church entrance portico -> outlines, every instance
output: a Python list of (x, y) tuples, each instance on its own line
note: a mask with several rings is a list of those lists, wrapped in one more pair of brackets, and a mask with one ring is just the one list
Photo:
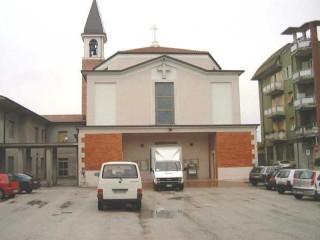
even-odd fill
[(220, 128), (218, 129), (214, 126), (209, 126), (202, 128), (195, 126), (135, 126), (81, 127), (79, 129), (79, 169), (83, 174), (79, 175), (78, 185), (89, 186), (96, 186), (98, 179), (95, 175), (99, 172), (102, 163), (112, 161), (121, 161), (138, 162), (143, 182), (152, 182), (150, 171), (150, 147), (154, 145), (178, 145), (182, 147), (183, 168), (189, 165), (195, 166), (197, 174), (193, 176), (184, 173), (186, 181), (195, 182), (202, 180), (233, 180), (246, 179), (255, 161), (255, 128), (249, 125), (240, 129)]

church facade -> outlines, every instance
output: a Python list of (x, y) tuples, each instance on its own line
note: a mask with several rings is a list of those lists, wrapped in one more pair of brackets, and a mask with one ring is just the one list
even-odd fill
[[(108, 161), (129, 161), (137, 162), (144, 180), (150, 180), (150, 146), (173, 144), (182, 146), (183, 166), (192, 164), (196, 169), (196, 175), (191, 179), (222, 180), (246, 179), (253, 165), (257, 163), (256, 125), (241, 124), (240, 115), (239, 76), (244, 72), (240, 70), (223, 70), (209, 52), (162, 47), (155, 40), (151, 46), (118, 52), (104, 60), (104, 46), (107, 40), (96, 1), (94, 0), (91, 7), (82, 37), (84, 45), (84, 53), (82, 61), (82, 113), (87, 125), (78, 127), (78, 168), (81, 173), (78, 180), (79, 185), (96, 186), (97, 180), (95, 173), (99, 171), (101, 164)], [(186, 178), (191, 177), (186, 172)]]

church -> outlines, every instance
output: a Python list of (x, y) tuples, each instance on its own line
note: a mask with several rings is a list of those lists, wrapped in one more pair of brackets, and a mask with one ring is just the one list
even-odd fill
[(218, 63), (209, 52), (166, 47), (160, 45), (155, 38), (150, 46), (128, 50), (120, 51), (105, 59), (104, 50), (107, 40), (107, 34), (104, 29), (96, 0), (93, 1), (82, 35), (83, 45), (82, 72), (82, 116), (86, 124), (77, 127), (78, 154), (78, 184), (84, 186), (96, 186), (98, 179), (95, 175), (99, 170), (102, 163), (110, 161), (128, 161), (137, 163), (141, 171), (143, 180), (147, 181), (151, 179), (150, 168), (150, 147), (154, 145), (179, 145), (182, 149), (183, 166), (193, 165), (194, 169), (192, 177), (186, 172), (186, 180), (190, 182), (205, 181), (239, 180), (247, 179), (252, 166), (257, 164), (257, 145), (256, 132), (257, 124), (241, 124), (240, 108), (239, 77), (244, 71), (240, 70), (223, 70)]

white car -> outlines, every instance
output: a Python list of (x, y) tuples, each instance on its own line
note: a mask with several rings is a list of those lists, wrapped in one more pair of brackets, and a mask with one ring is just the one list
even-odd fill
[(139, 169), (136, 163), (130, 162), (108, 162), (102, 164), (101, 169), (99, 174), (99, 178), (97, 190), (98, 206), (98, 210), (103, 210), (104, 204), (119, 203), (130, 203), (136, 206), (137, 210), (141, 209), (142, 189), (142, 185), (140, 173)]
[(276, 188), (278, 192), (278, 193), (282, 194), (286, 191), (292, 191), (293, 182), (294, 176), (298, 175), (303, 171), (305, 171), (305, 169), (281, 169), (275, 178), (276, 184)]
[(320, 199), (320, 171), (318, 170), (306, 170), (304, 171), (303, 171), (299, 174), (295, 175), (293, 183), (292, 193), (296, 199), (302, 199), (303, 195), (314, 197), (315, 201)]

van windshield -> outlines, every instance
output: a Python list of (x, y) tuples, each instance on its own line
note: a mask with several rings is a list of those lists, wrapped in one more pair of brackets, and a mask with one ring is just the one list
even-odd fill
[(156, 171), (181, 171), (181, 165), (179, 161), (171, 161), (169, 162), (156, 162), (155, 167)]
[(135, 165), (129, 164), (111, 164), (109, 165), (105, 165), (103, 169), (102, 178), (138, 178), (138, 175), (137, 170)]

